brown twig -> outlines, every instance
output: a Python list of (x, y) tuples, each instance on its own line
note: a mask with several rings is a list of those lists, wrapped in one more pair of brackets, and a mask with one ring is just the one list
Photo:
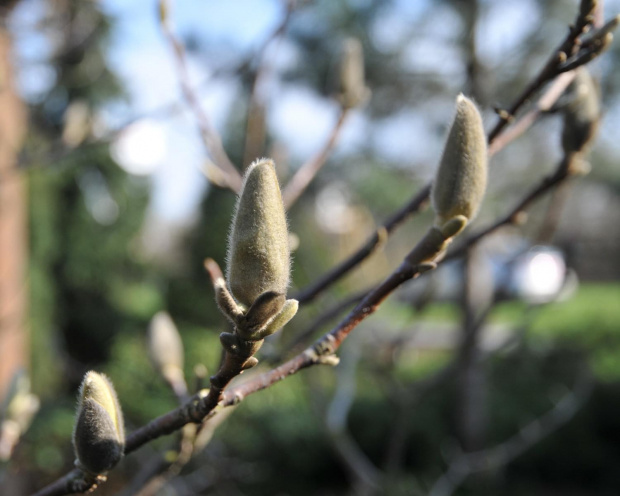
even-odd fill
[(535, 79), (531, 81), (522, 93), (508, 109), (499, 111), (500, 119), (496, 125), (489, 134), (489, 143), (492, 143), (495, 139), (509, 123), (513, 120), (517, 113), (537, 91), (547, 83), (566, 70), (563, 66), (568, 58), (574, 55), (578, 49), (578, 38), (584, 33), (594, 20), (592, 12), (586, 12), (580, 11), (575, 22), (570, 28), (566, 37), (560, 45), (554, 52)]
[(215, 162), (225, 175), (228, 187), (237, 193), (241, 189), (242, 178), (236, 167), (231, 161), (223, 147), (221, 138), (217, 132), (211, 124), (210, 120), (190, 82), (184, 46), (176, 36), (171, 24), (164, 0), (160, 0), (160, 22), (163, 33), (173, 50), (175, 66), (183, 96), (196, 119), (204, 145)]
[(299, 301), (300, 305), (310, 302), (324, 290), (340, 279), (382, 246), (393, 231), (410, 216), (422, 210), (428, 205), (431, 186), (429, 183), (420, 191), (409, 200), (409, 202), (391, 216), (383, 225), (378, 228), (364, 245), (348, 258), (332, 269), (318, 280), (302, 290), (293, 297)]
[(265, 139), (265, 131), (264, 106), (259, 97), (259, 89), (261, 81), (267, 76), (268, 70), (265, 54), (269, 45), (275, 41), (283, 35), (290, 20), (294, 9), (296, 6), (296, 0), (286, 0), (286, 6), (285, 13), (281, 21), (277, 27), (265, 41), (257, 52), (255, 59), (258, 60), (258, 66), (254, 72), (250, 87), (247, 116), (243, 162), (244, 167), (248, 165), (262, 154), (262, 149)]
[(102, 476), (93, 477), (85, 475), (80, 469), (74, 469), (51, 484), (34, 494), (34, 496), (61, 496), (69, 494), (92, 492), (103, 482), (105, 482), (106, 477)]
[(304, 344), (312, 335), (320, 329), (326, 326), (326, 324), (333, 320), (347, 309), (359, 301), (370, 292), (371, 288), (368, 288), (353, 294), (324, 311), (302, 331), (296, 334), (290, 342), (285, 345), (289, 353), (297, 353), (300, 346)]
[(561, 74), (537, 102), (536, 106), (521, 117), (515, 124), (493, 139), (489, 141), (488, 153), (490, 158), (525, 132), (546, 112), (550, 110), (575, 77), (575, 72), (571, 71), (566, 73)]
[(342, 107), (338, 118), (326, 142), (320, 151), (313, 157), (301, 166), (283, 189), (282, 194), (285, 207), (287, 210), (295, 203), (325, 163), (336, 143), (339, 137), (348, 113), (348, 109)]

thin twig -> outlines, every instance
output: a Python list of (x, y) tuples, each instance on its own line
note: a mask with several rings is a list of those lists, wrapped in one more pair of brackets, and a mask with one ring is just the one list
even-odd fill
[(176, 70), (183, 96), (196, 119), (205, 146), (215, 162), (225, 175), (228, 187), (237, 193), (241, 189), (242, 178), (236, 167), (231, 161), (223, 147), (221, 138), (213, 126), (196, 93), (190, 82), (184, 46), (176, 36), (173, 29), (163, 0), (161, 0), (161, 28), (173, 51)]
[(422, 210), (428, 205), (431, 187), (429, 183), (420, 191), (409, 200), (409, 202), (396, 212), (381, 226), (376, 230), (364, 245), (348, 258), (332, 269), (318, 280), (302, 290), (293, 297), (299, 301), (300, 305), (310, 302), (315, 298), (324, 290), (339, 280), (373, 253), (381, 248), (391, 233), (403, 222), (412, 215)]
[(276, 28), (265, 41), (256, 55), (255, 60), (258, 60), (258, 66), (254, 72), (250, 86), (250, 94), (248, 104), (247, 119), (243, 160), (243, 167), (247, 166), (260, 155), (265, 140), (264, 107), (259, 97), (260, 92), (259, 89), (261, 81), (267, 77), (268, 69), (265, 55), (268, 47), (275, 41), (280, 39), (284, 33), (291, 18), (293, 11), (296, 6), (296, 0), (285, 0), (286, 6), (284, 15), (281, 21)]
[(492, 143), (495, 139), (502, 131), (514, 118), (519, 110), (527, 103), (529, 99), (547, 83), (563, 72), (562, 65), (566, 59), (574, 54), (578, 47), (578, 39), (585, 31), (594, 19), (588, 14), (584, 15), (580, 12), (565, 38), (558, 48), (554, 52), (537, 76), (525, 89), (517, 99), (507, 110), (503, 110), (499, 112), (500, 119), (496, 125), (489, 134), (489, 143)]
[(326, 324), (333, 320), (347, 309), (359, 301), (370, 292), (371, 288), (370, 287), (353, 294), (324, 311), (312, 322), (303, 330), (294, 336), (291, 342), (286, 344), (286, 348), (288, 349), (288, 353), (295, 354), (301, 350), (297, 349), (302, 345), (315, 333), (320, 329), (326, 326)]
[(283, 189), (282, 193), (283, 199), (286, 209), (289, 209), (298, 199), (325, 163), (336, 143), (339, 137), (348, 113), (348, 109), (342, 107), (338, 118), (326, 142), (322, 148), (318, 153), (299, 168)]
[(489, 142), (488, 154), (490, 158), (525, 132), (546, 112), (550, 110), (575, 77), (575, 70), (561, 74), (541, 97), (534, 108), (530, 110), (525, 114), (512, 126)]
[(499, 219), (487, 227), (474, 234), (469, 236), (459, 245), (445, 256), (446, 261), (462, 256), (466, 251), (482, 239), (503, 226), (513, 224), (518, 224), (521, 222), (520, 215), (528, 207), (538, 199), (545, 193), (558, 186), (573, 175), (563, 160), (554, 173), (546, 177), (536, 186), (504, 216)]

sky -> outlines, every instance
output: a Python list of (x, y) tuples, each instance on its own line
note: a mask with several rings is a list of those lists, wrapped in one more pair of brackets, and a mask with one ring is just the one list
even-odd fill
[[(101, 116), (108, 129), (114, 130), (135, 119), (136, 123), (126, 128), (112, 148), (115, 159), (130, 172), (149, 175), (153, 188), (151, 211), (155, 216), (169, 222), (184, 222), (191, 218), (208, 184), (201, 170), (206, 154), (193, 116), (187, 109), (172, 116), (161, 114), (160, 108), (182, 101), (171, 51), (160, 31), (156, 0), (101, 0), (102, 8), (116, 20), (108, 61), (123, 82), (129, 95), (129, 105), (109, 105)], [(170, 16), (178, 33), (200, 32), (205, 39), (244, 53), (250, 53), (268, 37), (283, 16), (283, 3), (279, 0), (179, 0), (171, 2)], [(284, 84), (273, 78), (267, 88), (269, 99), (268, 125), (276, 137), (286, 145), (295, 165), (301, 163), (322, 145), (338, 115), (338, 104), (306, 88)], [(437, 143), (424, 114), (404, 110), (381, 121), (370, 123), (363, 110), (355, 110), (346, 124), (335, 154), (346, 153), (369, 141), (380, 157), (406, 163), (436, 163), (442, 144), (420, 147), (418, 143)], [(490, 64), (517, 47), (531, 31), (529, 20), (540, 14), (537, 1), (532, 0), (483, 1), (488, 7), (479, 25), (479, 57)], [(19, 90), (27, 100), (36, 100), (55, 80), (42, 61), (50, 50), (48, 41), (31, 28), (44, 11), (44, 0), (22, 0), (12, 22), (18, 57), (28, 62), (20, 65)], [(191, 80), (215, 129), (223, 130), (229, 110), (239, 96), (237, 82), (224, 78), (209, 80), (210, 72), (222, 64), (221, 59), (210, 64), (203, 59), (199, 61), (190, 55), (188, 59)], [(424, 15), (429, 5), (428, 0), (398, 0), (374, 22), (371, 35), (379, 48), (389, 49), (400, 44), (407, 31), (407, 21)], [(450, 65), (450, 53), (442, 53), (440, 47), (418, 43), (406, 49), (402, 64), (406, 70), (442, 72), (449, 77), (462, 77), (464, 70), (458, 58)], [(283, 41), (270, 56), (275, 72), (282, 71), (299, 62), (299, 54), (294, 46)], [(426, 27), (435, 34), (449, 34), (458, 30), (459, 17), (444, 7)], [(607, 0), (608, 13), (620, 5), (618, 0)], [(617, 132), (611, 122), (603, 125)], [(365, 0), (350, 0), (361, 4)], [(444, 109), (447, 116), (452, 109)]]

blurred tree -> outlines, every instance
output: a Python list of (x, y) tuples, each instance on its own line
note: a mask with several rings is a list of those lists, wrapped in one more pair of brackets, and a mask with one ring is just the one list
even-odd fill
[(56, 83), (31, 110), (31, 130), (26, 148), (26, 159), (31, 163), (30, 192), (32, 322), (37, 360), (33, 365), (37, 390), (50, 394), (52, 385), (65, 378), (72, 387), (80, 381), (84, 371), (107, 359), (113, 337), (118, 333), (144, 328), (146, 321), (159, 306), (157, 283), (148, 286), (150, 270), (140, 257), (138, 236), (148, 201), (147, 182), (127, 175), (110, 157), (109, 141), (92, 138), (92, 128), (98, 112), (104, 105), (124, 96), (119, 83), (107, 65), (105, 50), (112, 23), (96, 2), (61, 0), (46, 5), (45, 30), (54, 48), (48, 64), (56, 73)]
[(0, 84), (0, 158), (0, 401), (4, 396), (13, 377), (20, 368), (26, 367), (28, 363), (27, 312), (26, 268), (27, 262), (27, 221), (25, 188), (23, 174), (18, 169), (18, 158), (26, 126), (25, 109), (15, 89), (11, 36), (6, 27), (6, 18), (15, 2), (3, 2), (0, 6), (0, 73), (2, 77)]

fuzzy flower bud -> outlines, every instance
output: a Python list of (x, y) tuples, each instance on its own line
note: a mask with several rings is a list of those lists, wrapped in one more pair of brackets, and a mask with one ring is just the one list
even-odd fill
[(485, 192), (487, 177), (487, 155), (486, 138), (480, 113), (475, 105), (471, 100), (460, 94), (456, 100), (456, 114), (448, 136), (432, 191), (432, 201), (436, 214), (436, 224), (440, 227), (460, 215), (468, 221), (472, 220), (477, 213)]
[(269, 159), (259, 159), (249, 166), (245, 175), (241, 192), (238, 199), (228, 246), (227, 279), (231, 293), (236, 300), (247, 308), (251, 306), (259, 296), (268, 291), (286, 295), (290, 274), (290, 255), (287, 225), (283, 203), (273, 161)]
[(125, 443), (124, 425), (122, 413), (113, 385), (105, 375), (90, 370), (85, 376), (80, 388), (76, 423), (73, 434), (73, 442), (78, 466), (92, 474), (98, 475), (106, 472), (115, 466), (122, 457)]

